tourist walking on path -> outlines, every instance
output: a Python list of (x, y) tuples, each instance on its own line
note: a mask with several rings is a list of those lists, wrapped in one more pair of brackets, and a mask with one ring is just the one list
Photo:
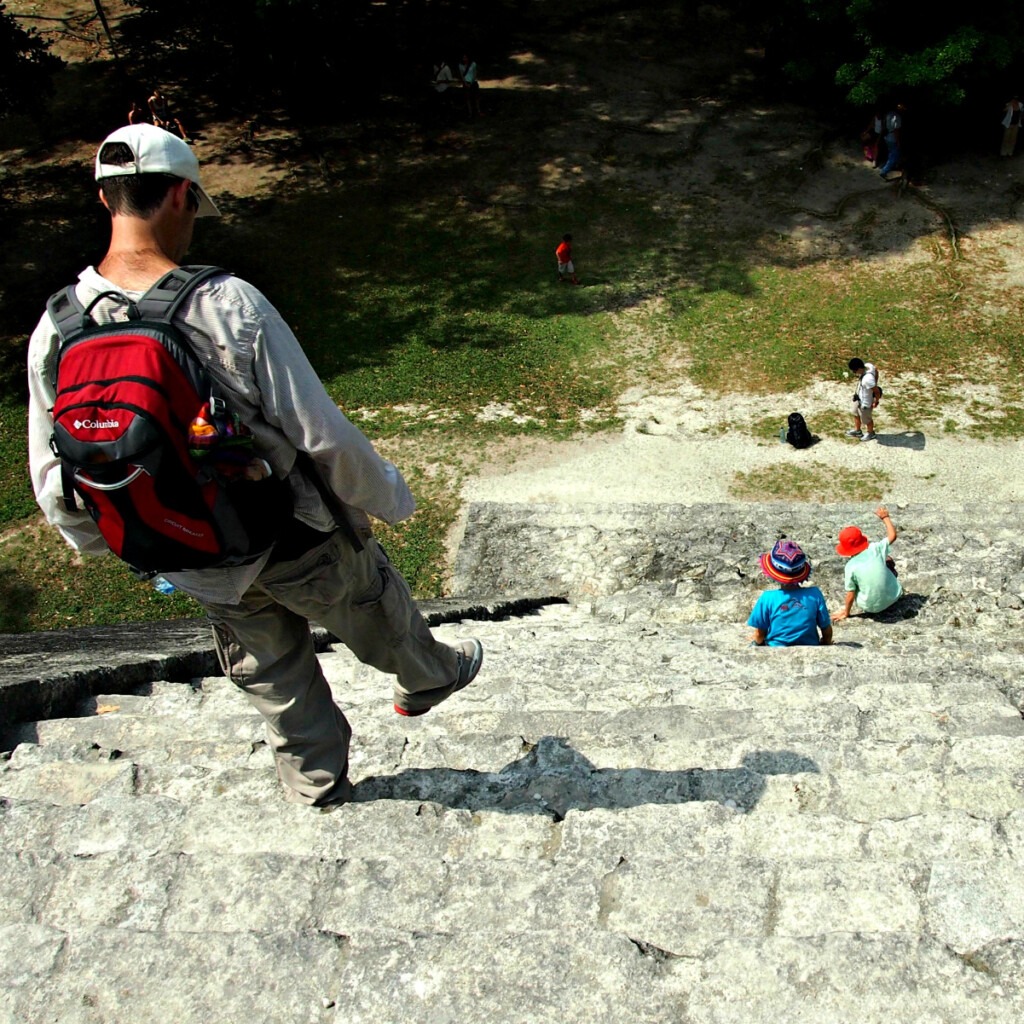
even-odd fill
[[(241, 564), (165, 573), (170, 582), (202, 604), (213, 624), (215, 645), (223, 670), (263, 715), (278, 774), (291, 801), (320, 805), (346, 801), (350, 790), (347, 774), (351, 727), (334, 701), (314, 652), (309, 625), (313, 619), (346, 644), (358, 659), (396, 677), (393, 708), (402, 715), (421, 715), (473, 681), (482, 661), (482, 645), (471, 639), (452, 647), (434, 640), (405, 582), (373, 537), (368, 514), (390, 523), (408, 519), (416, 505), (401, 474), (340, 411), (325, 390), (288, 325), (259, 289), (227, 272), (216, 272), (188, 293), (174, 317), (174, 325), (214, 381), (219, 401), (251, 431), (258, 456), (289, 492), (291, 512), (275, 544)], [(94, 167), (102, 201), (112, 216), (109, 248), (101, 262), (81, 272), (74, 294), (101, 324), (125, 320), (146, 291), (178, 267), (190, 245), (196, 218), (219, 212), (202, 187), (198, 162), (187, 143), (151, 124), (119, 128), (101, 144)], [(107, 550), (96, 522), (66, 499), (61, 462), (50, 448), (56, 395), (54, 379), (60, 337), (48, 310), (31, 336), (28, 355), (30, 472), (37, 499), (47, 518), (73, 547), (89, 555)], [(118, 423), (98, 422), (82, 426), (109, 429)]]
[(903, 120), (906, 106), (902, 103), (898, 103), (894, 109), (887, 112), (884, 121), (884, 133), (883, 137), (887, 153), (885, 163), (879, 170), (879, 174), (884, 180), (888, 180), (888, 173), (902, 166)]
[(161, 89), (157, 86), (147, 101), (152, 124), (165, 130), (173, 133), (176, 127), (179, 137), (187, 143), (192, 142), (181, 121), (171, 109), (169, 101)]
[(855, 603), (861, 612), (876, 613), (888, 609), (903, 595), (903, 589), (897, 577), (895, 563), (890, 554), (890, 547), (897, 537), (897, 531), (886, 507), (880, 506), (875, 513), (886, 528), (886, 538), (872, 543), (856, 526), (847, 526), (840, 531), (836, 552), (848, 560), (844, 572), (846, 595), (843, 609), (833, 616), (833, 621), (841, 621), (850, 615)]
[(876, 439), (873, 414), (883, 393), (878, 384), (878, 371), (874, 364), (855, 358), (850, 359), (848, 369), (857, 376), (859, 381), (857, 389), (853, 396), (853, 411), (854, 427), (847, 432), (847, 436), (856, 437), (863, 441), (870, 441)]
[(458, 65), (460, 79), (461, 79), (466, 100), (467, 112), (470, 116), (481, 116), (480, 101), (480, 89), (477, 62), (465, 53)]
[(832, 644), (832, 623), (820, 588), (800, 586), (811, 574), (811, 564), (800, 547), (794, 541), (783, 539), (776, 542), (771, 551), (760, 556), (760, 566), (765, 576), (779, 584), (779, 588), (765, 592), (760, 596), (746, 624), (754, 629), (750, 644), (760, 646), (811, 646)]
[(1024, 108), (1018, 96), (1014, 95), (1004, 106), (1004, 115), (1002, 119), (1003, 132), (1000, 155), (1004, 157), (1012, 157), (1014, 153)]

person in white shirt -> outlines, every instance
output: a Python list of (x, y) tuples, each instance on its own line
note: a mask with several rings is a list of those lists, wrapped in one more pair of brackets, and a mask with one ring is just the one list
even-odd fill
[[(172, 584), (196, 599), (212, 619), (216, 650), (224, 671), (263, 715), (279, 776), (291, 801), (317, 805), (343, 802), (351, 796), (347, 772), (351, 727), (333, 699), (314, 652), (308, 623), (313, 619), (345, 643), (360, 660), (396, 677), (393, 708), (401, 715), (422, 715), (473, 681), (482, 661), (482, 646), (472, 639), (452, 647), (434, 640), (402, 577), (373, 538), (368, 514), (390, 523), (409, 518), (416, 505), (401, 474), (340, 411), (327, 393), (289, 327), (268, 300), (251, 284), (224, 272), (200, 284), (182, 304), (174, 322), (222, 392), (228, 406), (254, 434), (256, 446), (275, 474), (289, 482), (293, 498), (293, 520), (275, 545), (250, 564), (165, 574)], [(106, 291), (93, 311), (99, 322), (126, 319), (127, 306), (182, 260), (191, 242), (195, 218), (220, 212), (200, 184), (199, 164), (186, 142), (152, 125), (139, 123), (118, 129), (101, 144), (94, 167), (102, 201), (111, 214), (111, 244), (100, 263), (81, 272), (75, 293), (84, 306)], [(73, 547), (89, 555), (107, 552), (98, 528), (85, 510), (69, 511), (64, 504), (60, 462), (50, 448), (55, 393), (52, 379), (60, 338), (49, 313), (44, 313), (30, 340), (28, 357), (30, 473), (37, 500), (47, 518)], [(304, 452), (325, 486), (322, 492), (296, 462)]]
[(454, 77), (448, 62), (442, 59), (442, 61), (434, 65), (434, 71), (433, 86), (437, 93), (442, 94), (448, 90), (454, 81)]
[(853, 409), (854, 427), (847, 432), (847, 436), (856, 437), (863, 441), (870, 441), (875, 439), (873, 411), (878, 405), (882, 392), (878, 384), (878, 371), (874, 365), (855, 357), (849, 360), (848, 367), (859, 379), (858, 387), (853, 397)]

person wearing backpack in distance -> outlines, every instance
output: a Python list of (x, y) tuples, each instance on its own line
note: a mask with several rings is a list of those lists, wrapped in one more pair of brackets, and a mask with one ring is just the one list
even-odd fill
[[(270, 302), (252, 285), (225, 272), (214, 272), (189, 290), (173, 318), (175, 328), (214, 384), (224, 408), (197, 408), (194, 423), (179, 423), (186, 444), (203, 445), (229, 413), (252, 438), (252, 450), (242, 456), (242, 475), (258, 488), (263, 465), (290, 492), (291, 512), (272, 546), (224, 564), (161, 573), (202, 605), (211, 619), (218, 658), (225, 672), (263, 715), (278, 774), (290, 801), (316, 805), (340, 803), (349, 798), (348, 757), (351, 727), (333, 699), (314, 652), (308, 623), (313, 619), (342, 640), (358, 659), (396, 677), (394, 707), (402, 715), (421, 715), (469, 684), (480, 669), (483, 651), (476, 639), (449, 646), (433, 638), (405, 583), (372, 536), (368, 514), (389, 523), (409, 518), (416, 506), (402, 475), (341, 412), (327, 394), (290, 329)], [(219, 213), (201, 185), (198, 162), (187, 143), (149, 123), (119, 128), (102, 143), (94, 163), (100, 198), (111, 214), (110, 246), (99, 265), (85, 268), (74, 287), (75, 299), (111, 331), (147, 303), (151, 286), (183, 272), (179, 265), (189, 247), (196, 218)], [(63, 354), (60, 332), (48, 308), (31, 336), (28, 353), (30, 474), (39, 506), (72, 547), (89, 555), (107, 551), (111, 512), (96, 519), (73, 499), (106, 511), (107, 490), (90, 491), (100, 477), (74, 469), (74, 493), (68, 501), (68, 463), (51, 446), (67, 449), (67, 436), (57, 436), (53, 416), (60, 380), (76, 346), (98, 343), (72, 340)], [(66, 429), (80, 431), (79, 450), (89, 452), (88, 431), (96, 430), (100, 448), (123, 416), (90, 419), (85, 413)], [(142, 484), (161, 469), (135, 465), (122, 483), (101, 485), (131, 493), (128, 478)], [(129, 503), (143, 533), (154, 527), (145, 521), (145, 502)], [(142, 320), (138, 332), (153, 334)]]
[(874, 364), (855, 357), (849, 360), (847, 368), (859, 378), (858, 387), (853, 396), (853, 409), (854, 427), (847, 432), (847, 436), (856, 437), (863, 441), (875, 440), (873, 411), (878, 405), (883, 391), (878, 385), (878, 371)]

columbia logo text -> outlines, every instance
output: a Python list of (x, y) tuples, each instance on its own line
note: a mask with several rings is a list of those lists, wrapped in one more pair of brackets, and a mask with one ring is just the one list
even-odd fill
[(179, 522), (166, 518), (165, 517), (164, 523), (169, 526), (193, 537), (203, 537), (204, 533), (190, 529)]
[(73, 424), (74, 428), (79, 430), (84, 429), (106, 429), (119, 427), (119, 421), (115, 420), (75, 420)]

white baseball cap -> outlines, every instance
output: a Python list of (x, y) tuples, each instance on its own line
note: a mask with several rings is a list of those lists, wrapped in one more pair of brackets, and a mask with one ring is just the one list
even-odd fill
[[(174, 134), (152, 124), (144, 123), (120, 127), (106, 138), (97, 151), (95, 170), (95, 179), (150, 173), (163, 173), (191, 181), (199, 201), (197, 216), (217, 216), (220, 212), (201, 185), (198, 161), (188, 144)], [(111, 143), (121, 143), (128, 146), (134, 155), (134, 162), (125, 164), (103, 163), (101, 158), (105, 147)]]

